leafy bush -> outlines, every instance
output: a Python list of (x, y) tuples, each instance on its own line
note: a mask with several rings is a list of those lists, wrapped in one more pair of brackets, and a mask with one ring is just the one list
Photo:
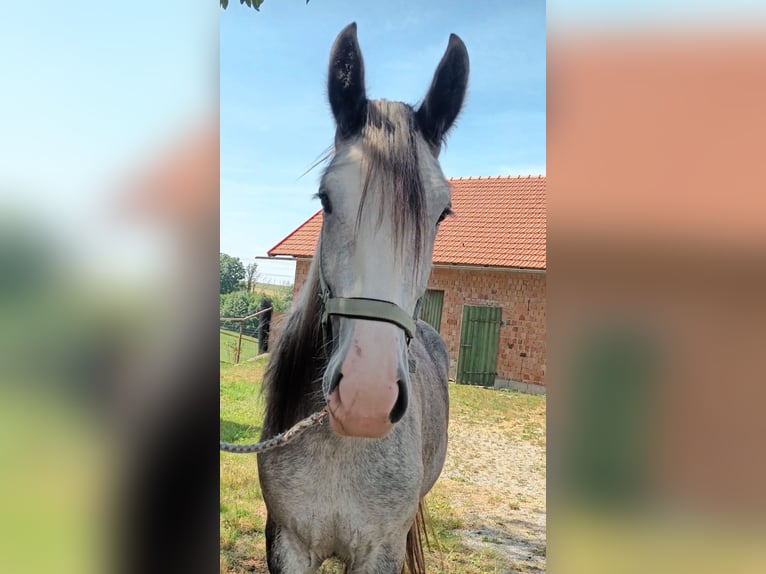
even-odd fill
[[(244, 291), (235, 291), (231, 293), (221, 295), (219, 312), (221, 317), (244, 317), (256, 312), (262, 298), (257, 294)], [(244, 322), (243, 331), (252, 336), (256, 336), (258, 325), (258, 317)], [(233, 321), (225, 321), (221, 323), (221, 328), (234, 331), (239, 331), (239, 322)]]
[[(270, 300), (273, 310), (277, 312), (283, 312), (288, 310), (292, 300), (293, 288), (291, 284), (288, 286), (274, 286), (268, 294), (264, 291), (252, 292), (240, 290), (225, 294), (220, 296), (220, 317), (245, 317), (258, 311), (262, 301), (266, 299)], [(258, 317), (245, 322), (243, 332), (252, 336), (257, 336), (258, 326)], [(233, 321), (225, 321), (221, 323), (221, 328), (239, 332), (239, 322)]]
[(271, 288), (269, 294), (264, 291), (259, 291), (257, 295), (259, 301), (265, 298), (271, 299), (273, 310), (277, 312), (283, 312), (288, 310), (292, 302), (293, 290), (293, 285), (287, 286), (275, 286)]

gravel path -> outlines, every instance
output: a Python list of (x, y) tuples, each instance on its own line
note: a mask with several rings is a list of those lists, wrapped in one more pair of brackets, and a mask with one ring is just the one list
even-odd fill
[(545, 481), (546, 466), (545, 449), (539, 437), (531, 437), (529, 441), (519, 438), (519, 433), (510, 431), (506, 425), (500, 424), (480, 426), (458, 419), (451, 419), (448, 456), (440, 479), (451, 493), (452, 505), (461, 515), (465, 527), (458, 531), (466, 545), (473, 548), (492, 549), (507, 558), (508, 572), (538, 573), (546, 571), (546, 514)]

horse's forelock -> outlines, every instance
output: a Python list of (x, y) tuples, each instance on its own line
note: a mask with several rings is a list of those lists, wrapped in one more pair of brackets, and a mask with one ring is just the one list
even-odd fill
[[(364, 179), (362, 192), (356, 219), (356, 226), (359, 231), (364, 208), (372, 189), (377, 190), (381, 212), (377, 220), (380, 224), (388, 205), (393, 213), (394, 241), (398, 249), (411, 248), (417, 269), (423, 247), (426, 204), (424, 185), (421, 177), (418, 144), (418, 129), (414, 111), (410, 105), (384, 100), (369, 100), (366, 105), (365, 121), (360, 133), (352, 140), (361, 144)], [(328, 166), (323, 177), (344, 165), (347, 160), (340, 151), (343, 144), (337, 144), (335, 156)]]
[(357, 220), (360, 221), (362, 210), (370, 189), (376, 187), (381, 195), (380, 201), (381, 211), (388, 205), (392, 208), (395, 239), (399, 248), (412, 247), (417, 268), (423, 246), (423, 229), (426, 215), (425, 192), (421, 176), (417, 140), (418, 135), (414, 109), (403, 103), (379, 100), (368, 102), (366, 120), (362, 129), (361, 138), (366, 174)]

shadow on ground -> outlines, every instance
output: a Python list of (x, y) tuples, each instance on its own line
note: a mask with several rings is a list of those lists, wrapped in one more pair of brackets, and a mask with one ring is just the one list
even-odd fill
[(547, 552), (545, 540), (545, 529), (536, 524), (522, 520), (504, 519), (497, 517), (487, 517), (478, 528), (457, 530), (456, 533), (460, 534), (465, 544), (476, 549), (493, 549), (511, 561), (520, 571), (529, 572), (544, 572)]
[(226, 420), (220, 420), (220, 440), (226, 442), (235, 442), (247, 439), (255, 441), (259, 439), (262, 430), (260, 425), (248, 425)]

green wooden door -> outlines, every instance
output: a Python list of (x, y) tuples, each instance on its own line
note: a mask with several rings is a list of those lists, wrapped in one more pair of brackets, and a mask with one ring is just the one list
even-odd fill
[(490, 386), (494, 386), (495, 381), (500, 329), (502, 321), (502, 307), (476, 306), (465, 305), (463, 309), (457, 371), (457, 383)]
[(419, 318), (430, 324), (438, 333), (440, 331), (444, 294), (444, 290), (435, 290), (427, 289), (424, 295), (419, 315)]

